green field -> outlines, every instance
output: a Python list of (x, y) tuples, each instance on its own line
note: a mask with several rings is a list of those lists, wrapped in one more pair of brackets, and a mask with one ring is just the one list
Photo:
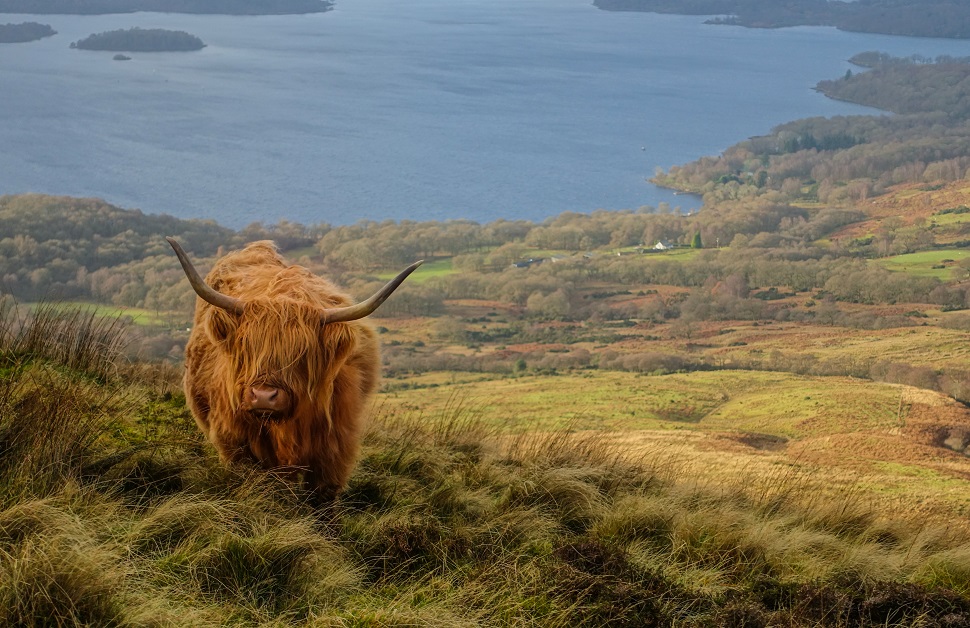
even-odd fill
[[(191, 313), (177, 313), (130, 307), (99, 304), (81, 301), (60, 301), (53, 305), (60, 309), (68, 310), (79, 309), (86, 312), (90, 312), (102, 317), (112, 318), (125, 317), (129, 318), (133, 324), (141, 326), (180, 326), (191, 322)], [(41, 305), (40, 303), (26, 303), (22, 305), (32, 310)]]
[(940, 213), (932, 215), (932, 222), (938, 225), (942, 226), (965, 223), (966, 222), (970, 222), (970, 213), (959, 213), (939, 214)]
[[(453, 273), (454, 271), (451, 258), (444, 258), (431, 261), (427, 261), (410, 275), (408, 279), (408, 283), (420, 284), (436, 277), (445, 276)], [(388, 281), (394, 278), (400, 271), (400, 269), (380, 273), (376, 276), (382, 280)]]
[(959, 268), (956, 263), (970, 256), (970, 250), (962, 249), (945, 249), (924, 251), (881, 259), (874, 262), (888, 270), (896, 272), (904, 272), (914, 276), (927, 277), (934, 277), (945, 281), (953, 278), (955, 270)]

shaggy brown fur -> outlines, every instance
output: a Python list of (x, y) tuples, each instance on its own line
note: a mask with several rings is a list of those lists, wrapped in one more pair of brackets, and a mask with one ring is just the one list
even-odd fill
[[(376, 334), (366, 320), (326, 324), (320, 323), (323, 308), (351, 305), (351, 299), (326, 280), (297, 265), (287, 266), (270, 241), (261, 241), (221, 258), (207, 276), (205, 283), (221, 293), (241, 299), (247, 305), (240, 317), (197, 299), (194, 327), (186, 348), (186, 370), (184, 385), (188, 404), (198, 424), (225, 462), (251, 462), (297, 476), (302, 472), (306, 485), (321, 499), (331, 498), (345, 486), (357, 458), (365, 406), (379, 379), (379, 352)], [(248, 389), (264, 385), (281, 390), (288, 400), (286, 410), (271, 419), (248, 409), (245, 399)]]

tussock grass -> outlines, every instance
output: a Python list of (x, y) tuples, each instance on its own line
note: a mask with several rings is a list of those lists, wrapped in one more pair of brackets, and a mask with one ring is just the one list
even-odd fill
[(83, 626), (636, 626), (970, 626), (970, 529), (957, 521), (944, 527), (882, 511), (859, 488), (820, 500), (806, 476), (781, 469), (777, 474), (701, 480), (690, 476), (670, 452), (634, 460), (614, 439), (572, 430), (509, 433), (482, 419), (481, 410), (454, 403), (432, 416), (377, 414), (367, 434), (359, 465), (344, 495), (327, 509), (311, 508), (308, 495), (272, 474), (222, 466), (200, 438), (168, 378), (129, 376), (124, 382), (103, 370), (94, 375), (63, 353), (25, 350), (13, 356), (8, 332), (0, 381), (0, 624)]

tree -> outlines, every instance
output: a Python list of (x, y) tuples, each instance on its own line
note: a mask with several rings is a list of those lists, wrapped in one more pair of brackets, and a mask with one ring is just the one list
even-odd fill
[(700, 232), (699, 231), (694, 234), (690, 245), (694, 249), (699, 249), (703, 248), (703, 246)]

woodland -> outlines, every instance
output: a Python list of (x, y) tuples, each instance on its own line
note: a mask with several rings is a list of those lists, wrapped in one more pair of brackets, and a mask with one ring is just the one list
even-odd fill
[(595, 0), (594, 5), (604, 10), (621, 11), (640, 11), (661, 13), (720, 16), (711, 19), (709, 23), (760, 28), (775, 28), (806, 25), (817, 26), (834, 26), (842, 30), (897, 35), (935, 37), (964, 38), (970, 37), (970, 8), (956, 0), (859, 0), (848, 2), (833, 2), (826, 0), (793, 0), (782, 2), (765, 0)]

